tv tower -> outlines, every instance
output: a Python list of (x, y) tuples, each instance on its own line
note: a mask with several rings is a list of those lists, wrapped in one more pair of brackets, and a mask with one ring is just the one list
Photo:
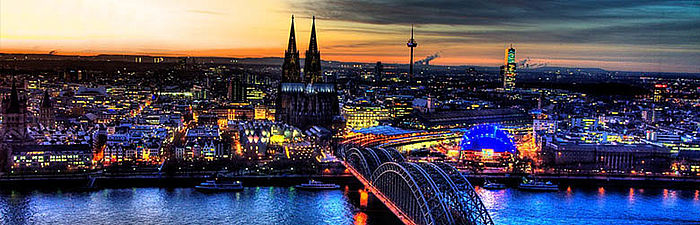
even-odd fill
[(414, 38), (413, 31), (413, 24), (411, 27), (411, 37), (407, 43), (407, 45), (410, 49), (410, 55), (409, 74), (409, 78), (412, 79), (414, 74), (413, 71), (414, 64), (413, 60), (413, 56), (414, 48), (417, 47), (417, 43)]

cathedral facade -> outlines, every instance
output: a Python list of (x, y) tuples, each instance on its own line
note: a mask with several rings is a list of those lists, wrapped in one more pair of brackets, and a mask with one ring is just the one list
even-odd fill
[(338, 97), (335, 84), (326, 81), (322, 73), (320, 53), (317, 42), (315, 27), (315, 17), (312, 27), (309, 47), (306, 54), (303, 76), (300, 67), (299, 51), (297, 51), (294, 27), (294, 19), (292, 16), (292, 22), (288, 46), (285, 55), (276, 104), (276, 120), (281, 121), (299, 128), (307, 129), (313, 126), (318, 126), (330, 128), (335, 117), (339, 116), (339, 112)]

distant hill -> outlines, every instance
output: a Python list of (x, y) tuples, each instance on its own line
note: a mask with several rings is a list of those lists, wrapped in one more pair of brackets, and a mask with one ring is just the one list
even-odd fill
[[(43, 60), (54, 61), (66, 60), (73, 61), (95, 61), (118, 62), (155, 63), (200, 63), (233, 64), (237, 63), (246, 64), (269, 65), (281, 65), (284, 59), (279, 57), (243, 58), (219, 57), (183, 57), (161, 56), (139, 55), (122, 55), (104, 54), (92, 56), (67, 55), (45, 54), (16, 54), (0, 53), (0, 61), (39, 61)], [(555, 71), (581, 73), (614, 73), (618, 76), (639, 76), (662, 77), (675, 77), (700, 78), (700, 74), (696, 73), (674, 73), (652, 72), (611, 71), (598, 68), (554, 67), (548, 66), (547, 67), (520, 69), (517, 71), (526, 72), (550, 72)], [(479, 71), (491, 73), (498, 73), (499, 67), (490, 67), (467, 65), (452, 66), (436, 65), (428, 65), (432, 68), (437, 69), (444, 69), (449, 68), (453, 70), (460, 70), (472, 67)], [(339, 67), (345, 65), (361, 65), (365, 68), (372, 68), (376, 62), (352, 62), (330, 61), (322, 61), (323, 67)], [(400, 64), (386, 63), (383, 65), (389, 65), (404, 69), (408, 69), (408, 64)], [(304, 60), (303, 58), (299, 60), (303, 66)], [(419, 69), (423, 65), (416, 65)]]

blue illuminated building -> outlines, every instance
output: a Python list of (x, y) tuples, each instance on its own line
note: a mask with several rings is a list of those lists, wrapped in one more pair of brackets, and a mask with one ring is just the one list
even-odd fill
[(487, 150), (497, 154), (507, 153), (514, 154), (516, 153), (516, 146), (513, 140), (510, 136), (507, 131), (503, 130), (498, 126), (493, 124), (488, 124), (484, 125), (478, 125), (471, 128), (464, 133), (460, 145), (462, 151), (482, 151)]

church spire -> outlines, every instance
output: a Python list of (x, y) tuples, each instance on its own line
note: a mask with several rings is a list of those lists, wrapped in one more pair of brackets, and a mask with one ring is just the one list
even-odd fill
[(321, 62), (320, 53), (317, 42), (316, 32), (315, 25), (315, 15), (312, 18), (312, 24), (310, 40), (309, 47), (306, 53), (304, 72), (304, 81), (310, 83), (318, 83), (322, 82)]
[(47, 88), (44, 92), (43, 98), (41, 104), (41, 108), (51, 108), (52, 106), (52, 102)]
[(12, 87), (10, 95), (10, 97), (7, 109), (6, 108), (6, 113), (20, 113), (20, 108), (18, 92), (16, 87), (16, 83), (14, 78), (13, 76), (12, 83)]
[(292, 14), (292, 19), (290, 31), (290, 35), (288, 44), (288, 48), (285, 52), (285, 57), (283, 65), (283, 73), (281, 79), (281, 83), (301, 83), (301, 72), (299, 60), (299, 53), (297, 49), (295, 36), (294, 23), (294, 17)]
[(294, 19), (294, 15), (292, 15), (290, 33), (288, 43), (288, 47), (287, 52), (297, 52), (296, 41), (295, 36)]
[(308, 50), (312, 52), (314, 52), (318, 51), (318, 47), (316, 38), (315, 21), (315, 16), (313, 16), (312, 19), (312, 26), (311, 31), (310, 42)]

